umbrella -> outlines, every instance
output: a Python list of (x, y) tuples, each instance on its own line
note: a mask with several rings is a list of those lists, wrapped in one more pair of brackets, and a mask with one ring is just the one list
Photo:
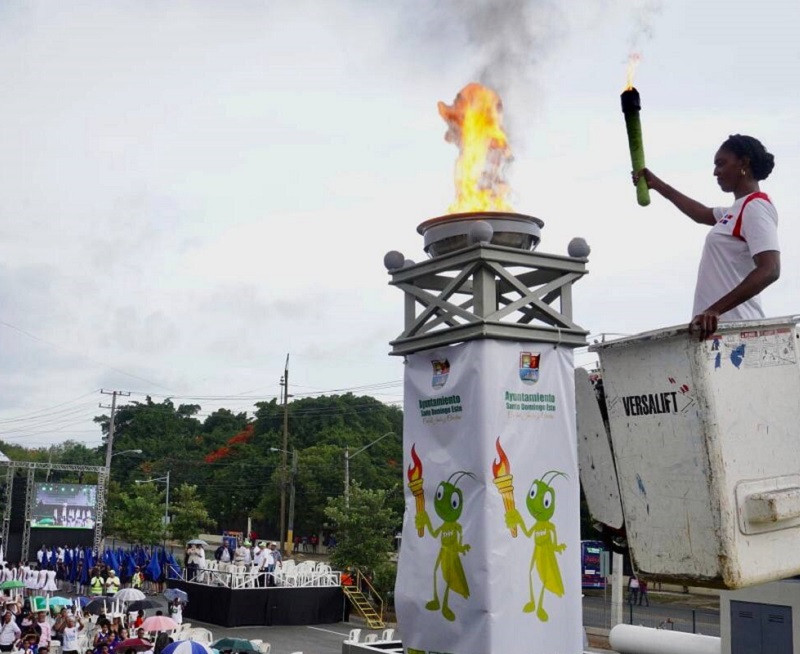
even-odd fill
[(145, 599), (145, 594), (141, 591), (137, 589), (133, 588), (126, 588), (117, 592), (113, 597), (114, 600), (119, 600), (123, 602), (128, 602)]
[(197, 545), (208, 546), (207, 542), (203, 540), (198, 538), (199, 539), (194, 539), (187, 541), (186, 545)]
[(125, 652), (129, 649), (133, 649), (136, 651), (145, 651), (153, 648), (153, 643), (137, 638), (129, 638), (118, 643), (115, 647), (116, 650), (118, 647), (121, 652)]
[(25, 586), (24, 582), (17, 580), (8, 580), (0, 583), (0, 589), (10, 589), (21, 588)]
[(161, 654), (212, 654), (211, 649), (206, 645), (197, 641), (185, 640), (179, 640), (164, 647)]
[(82, 608), (84, 607), (92, 601), (90, 598), (83, 596), (79, 596), (73, 599), (76, 599), (81, 607)]
[(104, 613), (108, 610), (108, 604), (105, 597), (99, 597), (94, 599), (93, 599), (87, 604), (83, 607), (83, 611), (89, 613), (97, 615)]
[(213, 647), (221, 651), (228, 650), (235, 652), (260, 652), (259, 647), (249, 640), (242, 638), (226, 637), (215, 642), (212, 646)]
[(145, 632), (172, 631), (178, 627), (178, 623), (166, 616), (151, 616), (144, 620), (141, 626)]
[(138, 600), (131, 602), (127, 607), (128, 612), (137, 612), (140, 610), (146, 610), (154, 608), (157, 608), (161, 606), (160, 602), (151, 599), (147, 599)]
[(189, 600), (188, 595), (185, 591), (175, 588), (169, 588), (163, 592), (163, 596), (170, 602), (177, 598), (184, 603), (188, 603)]
[(72, 606), (73, 603), (72, 600), (67, 598), (57, 596), (49, 598), (49, 604), (52, 606)]

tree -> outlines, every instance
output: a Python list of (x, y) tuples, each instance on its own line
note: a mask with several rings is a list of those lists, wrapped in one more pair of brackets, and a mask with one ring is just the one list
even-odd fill
[(112, 484), (108, 507), (107, 532), (112, 533), (132, 543), (152, 544), (161, 540), (164, 535), (163, 515), (164, 495), (154, 484), (141, 484), (133, 485), (129, 491), (120, 491), (118, 484)]
[(325, 513), (336, 526), (337, 545), (331, 556), (332, 563), (341, 570), (351, 565), (369, 574), (374, 574), (375, 570), (388, 560), (392, 547), (392, 541), (394, 530), (399, 521), (399, 517), (389, 505), (386, 490), (381, 489), (373, 490), (363, 488), (357, 483), (352, 483), (350, 490), (350, 504), (346, 506), (344, 497), (329, 498)]
[(197, 486), (183, 483), (178, 488), (175, 494), (176, 499), (170, 510), (172, 515), (171, 532), (172, 538), (185, 542), (199, 535), (201, 531), (213, 525), (212, 521), (205, 506), (199, 497), (197, 491)]

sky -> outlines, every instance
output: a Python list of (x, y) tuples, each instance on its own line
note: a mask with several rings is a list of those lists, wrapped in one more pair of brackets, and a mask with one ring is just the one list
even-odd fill
[[(776, 171), (762, 184), (779, 210), (783, 277), (762, 296), (769, 317), (798, 313), (800, 230), (796, 177), (800, 171), (800, 39), (800, 4), (792, 0), (704, 0), (349, 0), (3, 1), (0, 9), (0, 439), (36, 448), (71, 440), (99, 446), (102, 434), (92, 420), (109, 400), (99, 389), (131, 392), (122, 401), (164, 400), (202, 405), (201, 419), (219, 407), (251, 412), (255, 402), (276, 398), (288, 353), (290, 394), (299, 397), (351, 391), (401, 405), (402, 360), (389, 356), (389, 342), (402, 332), (403, 293), (389, 285), (382, 256), (393, 249), (418, 262), (425, 257), (416, 225), (445, 212), (453, 197), (454, 146), (443, 141), (446, 127), (435, 108), (472, 80), (489, 84), (501, 94), (514, 158), (510, 176), (514, 209), (545, 220), (539, 251), (565, 255), (569, 240), (580, 235), (590, 244), (589, 273), (574, 287), (574, 317), (591, 335), (631, 334), (688, 321), (704, 231), (656, 194), (646, 209), (636, 205), (620, 99), (629, 52), (643, 54), (635, 82), (640, 94), (647, 165), (667, 182), (711, 207), (731, 204), (712, 178), (714, 152), (731, 132), (756, 135), (776, 157)], [(593, 355), (578, 351), (576, 363), (590, 366)]]

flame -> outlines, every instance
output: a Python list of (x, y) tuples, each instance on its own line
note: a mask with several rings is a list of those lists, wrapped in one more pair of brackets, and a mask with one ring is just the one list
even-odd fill
[(507, 138), (502, 126), (502, 102), (494, 91), (477, 83), (470, 83), (460, 91), (451, 106), (442, 102), (438, 102), (439, 113), (449, 126), (444, 139), (457, 145), (459, 152), (455, 173), (456, 200), (448, 209), (449, 213), (480, 211), (508, 211), (513, 210), (506, 198), (509, 188), (504, 178), (505, 168), (512, 158)]
[(498, 436), (496, 443), (496, 449), (499, 456), (499, 460), (495, 459), (492, 465), (492, 471), (494, 478), (497, 478), (504, 475), (511, 474), (511, 469), (509, 461), (506, 454), (500, 444)]
[(626, 85), (625, 90), (629, 90), (633, 89), (633, 80), (635, 72), (642, 58), (640, 53), (636, 52), (632, 52), (629, 56), (626, 75)]
[(407, 475), (409, 482), (416, 481), (422, 477), (423, 468), (422, 463), (415, 450), (415, 445), (412, 445), (411, 456), (414, 463), (414, 466), (409, 466), (408, 470)]

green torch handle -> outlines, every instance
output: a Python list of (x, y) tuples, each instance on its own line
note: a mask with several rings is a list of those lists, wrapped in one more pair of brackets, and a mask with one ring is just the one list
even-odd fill
[[(625, 114), (625, 118), (631, 161), (633, 170), (637, 172), (645, 167), (645, 160), (640, 116), (638, 111), (633, 111)], [(636, 186), (637, 194), (637, 201), (640, 206), (646, 206), (650, 204), (650, 195), (646, 179), (641, 175)]]

